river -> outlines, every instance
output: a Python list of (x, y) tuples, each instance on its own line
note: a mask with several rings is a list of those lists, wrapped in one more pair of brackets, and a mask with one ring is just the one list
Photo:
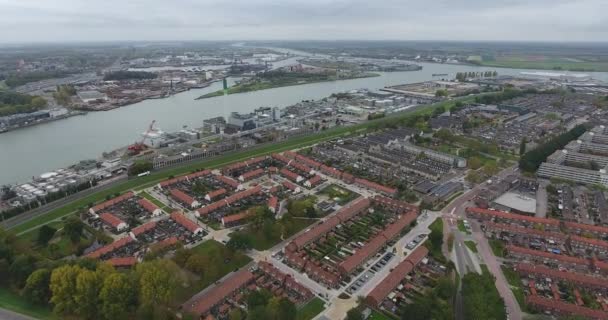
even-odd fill
[[(34, 175), (70, 165), (84, 159), (98, 158), (102, 152), (112, 150), (139, 140), (151, 121), (156, 120), (156, 125), (165, 131), (177, 131), (185, 125), (196, 128), (201, 126), (204, 119), (217, 116), (227, 116), (233, 111), (248, 112), (260, 106), (281, 107), (297, 103), (302, 100), (319, 99), (337, 92), (361, 88), (378, 89), (391, 85), (424, 81), (433, 79), (432, 74), (449, 74), (449, 78), (453, 78), (456, 72), (471, 71), (497, 70), (500, 75), (515, 75), (527, 70), (442, 64), (420, 63), (424, 68), (419, 71), (383, 73), (378, 77), (336, 81), (286, 87), (198, 100), (193, 99), (207, 93), (221, 89), (221, 82), (217, 82), (206, 88), (192, 90), (163, 99), (150, 100), (104, 112), (91, 112), (83, 116), (78, 116), (0, 134), (0, 185), (24, 182)], [(595, 79), (608, 81), (608, 73), (591, 73)]]

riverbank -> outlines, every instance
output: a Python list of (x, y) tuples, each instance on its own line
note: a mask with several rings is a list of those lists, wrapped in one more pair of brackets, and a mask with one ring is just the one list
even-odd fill
[(28, 123), (22, 124), (23, 125), (4, 127), (0, 128), (0, 134), (15, 130), (21, 129), (25, 128), (55, 121), (69, 118), (75, 116), (88, 114), (86, 113), (88, 112), (79, 110), (75, 110), (68, 113), (67, 114), (54, 117), (50, 118), (42, 119)]
[(195, 99), (198, 100), (220, 96), (225, 94), (227, 95), (250, 92), (258, 91), (277, 88), (309, 84), (327, 82), (375, 77), (379, 77), (381, 74), (373, 73), (361, 73), (353, 76), (338, 78), (334, 76), (330, 76), (324, 79), (320, 78), (314, 79), (310, 79), (294, 77), (288, 81), (256, 81), (237, 84), (225, 90), (219, 90), (205, 94)]

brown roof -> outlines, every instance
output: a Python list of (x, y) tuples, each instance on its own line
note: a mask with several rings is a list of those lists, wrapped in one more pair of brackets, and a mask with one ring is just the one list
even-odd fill
[(314, 226), (308, 231), (301, 234), (292, 241), (292, 242), (298, 249), (310, 242), (315, 240), (330, 231), (336, 226), (342, 222), (346, 221), (367, 209), (371, 203), (369, 199), (360, 197), (340, 209), (334, 216), (323, 222)]
[(96, 250), (86, 255), (86, 257), (96, 259), (106, 254), (116, 250), (132, 242), (133, 240), (130, 236), (126, 236), (114, 242)]
[(388, 295), (392, 291), (398, 286), (401, 282), (414, 268), (428, 254), (428, 250), (425, 246), (420, 246), (413, 251), (407, 258), (393, 269), (369, 294), (366, 299), (368, 303), (374, 306), (378, 306)]
[(573, 241), (586, 243), (585, 244), (601, 247), (608, 248), (608, 242), (606, 241), (601, 240), (597, 239), (589, 238), (584, 237), (575, 235), (571, 235), (570, 238)]
[(585, 259), (564, 255), (551, 253), (546, 251), (536, 250), (517, 246), (511, 245), (507, 245), (506, 247), (509, 253), (514, 254), (519, 254), (528, 255), (534, 257), (539, 257), (547, 259), (551, 259), (557, 261), (565, 262), (570, 263), (582, 265), (587, 265), (590, 263)]
[(565, 314), (582, 316), (587, 318), (596, 319), (608, 319), (608, 313), (600, 310), (596, 310), (578, 305), (555, 300), (542, 297), (538, 296), (528, 296), (526, 299), (527, 304), (528, 304), (545, 309), (556, 310), (560, 312)]
[(555, 219), (541, 218), (515, 214), (505, 212), (474, 207), (470, 207), (466, 209), (468, 213), (473, 213), (487, 215), (507, 219), (525, 221), (532, 223), (546, 224), (548, 225), (559, 226), (560, 221)]
[(202, 294), (190, 305), (184, 307), (198, 315), (203, 315), (210, 311), (215, 306), (221, 303), (229, 296), (239, 289), (245, 286), (254, 279), (254, 275), (250, 271), (245, 268), (234, 273), (223, 281)]
[(608, 286), (608, 280), (601, 278), (589, 276), (573, 272), (555, 270), (541, 265), (535, 265), (523, 263), (519, 263), (516, 267), (516, 270), (522, 273), (529, 274), (537, 274), (546, 277), (560, 279), (566, 281), (589, 286), (607, 288)]
[(121, 219), (117, 217), (113, 214), (108, 212), (105, 212), (101, 214), (100, 217), (104, 222), (110, 225), (115, 228), (117, 228), (119, 225), (125, 223)]
[(215, 179), (229, 186), (234, 189), (238, 188), (239, 184), (236, 180), (233, 179), (223, 175), (218, 175), (214, 177), (217, 178)]
[(134, 257), (117, 257), (119, 258), (115, 258), (109, 259), (107, 261), (108, 263), (115, 267), (129, 267), (134, 265), (137, 263), (137, 259)]
[(176, 212), (171, 213), (171, 219), (172, 219), (176, 222), (181, 225), (188, 230), (193, 233), (199, 229), (201, 228), (194, 222), (189, 219), (184, 215), (178, 211), (174, 211)]
[(227, 190), (224, 188), (220, 188), (220, 189), (212, 191), (207, 194), (211, 200), (217, 197), (227, 193)]
[(170, 192), (171, 196), (172, 196), (177, 200), (189, 206), (195, 201), (192, 197), (188, 195), (184, 192), (178, 189), (171, 189)]
[(150, 213), (153, 213), (160, 208), (150, 201), (147, 199), (143, 198), (139, 200), (138, 201), (139, 205), (143, 207), (144, 209)]
[(355, 178), (356, 183), (383, 193), (391, 195), (395, 194), (397, 191), (397, 189), (385, 186), (365, 179), (359, 178)]
[(510, 233), (523, 234), (534, 235), (548, 239), (552, 238), (557, 239), (566, 240), (567, 235), (561, 233), (545, 231), (532, 228), (528, 228), (514, 225), (508, 224), (489, 222), (485, 222), (486, 228), (493, 229), (497, 229), (510, 232)]
[(204, 207), (197, 210), (200, 215), (206, 215), (216, 210), (240, 200), (245, 198), (262, 192), (262, 186), (257, 186), (232, 195), (230, 196), (210, 204)]
[(348, 275), (364, 262), (372, 255), (378, 252), (385, 244), (396, 236), (413, 221), (416, 219), (416, 213), (409, 213), (411, 214), (400, 216), (397, 221), (391, 224), (383, 231), (346, 259), (339, 264), (340, 271)]
[(106, 201), (91, 208), (95, 211), (95, 212), (100, 211), (106, 208), (126, 200), (129, 199), (135, 195), (133, 192), (130, 191), (126, 193), (117, 197)]
[(264, 174), (264, 170), (260, 168), (261, 169), (256, 169), (242, 174), (241, 176), (244, 181), (247, 181), (251, 179), (255, 178)]
[(252, 210), (247, 210), (236, 214), (225, 216), (221, 219), (223, 224), (240, 221), (245, 219), (251, 216), (252, 214)]
[(298, 174), (286, 168), (284, 168), (280, 170), (280, 174), (289, 179), (293, 181), (297, 181), (297, 178), (300, 177)]
[(151, 221), (149, 222), (132, 229), (131, 231), (134, 236), (137, 236), (155, 228), (157, 226), (157, 222), (155, 221)]
[(587, 231), (594, 233), (599, 233), (608, 234), (608, 227), (593, 225), (584, 224), (572, 222), (564, 222), (566, 228), (571, 229), (577, 229)]

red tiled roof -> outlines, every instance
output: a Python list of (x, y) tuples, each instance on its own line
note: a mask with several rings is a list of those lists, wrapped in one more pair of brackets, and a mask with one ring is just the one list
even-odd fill
[(221, 219), (223, 224), (234, 222), (237, 222), (246, 219), (252, 215), (252, 211), (251, 210), (247, 210), (236, 214), (225, 216)]
[(227, 193), (227, 190), (224, 188), (220, 188), (222, 189), (219, 189), (209, 192), (207, 195), (211, 200)]
[(428, 254), (428, 250), (425, 246), (420, 246), (412, 252), (407, 258), (393, 269), (369, 294), (365, 300), (372, 306), (378, 306), (388, 295), (392, 291), (398, 286), (401, 282), (414, 268)]
[(416, 212), (401, 216), (396, 222), (391, 224), (383, 231), (346, 259), (339, 264), (340, 271), (346, 274), (350, 274), (353, 271), (370, 257), (379, 251), (385, 244), (396, 236), (413, 221), (416, 219)]
[(483, 223), (487, 229), (507, 231), (511, 233), (520, 234), (534, 235), (548, 239), (559, 239), (565, 241), (567, 237), (564, 233), (551, 232), (530, 228), (522, 227), (514, 225), (500, 223), (488, 222)]
[(205, 170), (197, 172), (188, 175), (184, 175), (163, 181), (160, 183), (160, 187), (163, 188), (170, 186), (174, 184), (182, 181), (186, 181), (211, 174), (211, 170)]
[(217, 180), (229, 186), (234, 189), (237, 189), (239, 185), (239, 183), (235, 180), (226, 176), (222, 175), (217, 175), (215, 176), (216, 180)]
[(314, 176), (307, 181), (312, 185), (310, 186), (314, 186), (322, 182), (322, 180), (321, 176), (317, 175)]
[(120, 219), (113, 214), (108, 212), (103, 212), (105, 213), (100, 214), (100, 218), (106, 223), (110, 225), (115, 228), (119, 228), (118, 227), (120, 224), (124, 224), (125, 222)]
[(296, 173), (286, 168), (284, 168), (280, 170), (280, 174), (289, 179), (295, 182), (297, 182), (297, 180), (300, 176)]
[(244, 161), (235, 163), (227, 166), (223, 168), (223, 172), (228, 172), (255, 165), (262, 162), (268, 158), (265, 156), (261, 156), (259, 157), (254, 158)]
[(185, 308), (198, 315), (203, 315), (210, 311), (215, 306), (224, 301), (229, 296), (239, 289), (245, 286), (254, 279), (254, 275), (246, 269), (242, 269), (234, 273), (223, 281), (207, 291), (189, 306), (185, 306)]
[(311, 168), (294, 160), (292, 160), (291, 162), (290, 160), (289, 166), (294, 168), (298, 170), (307, 174), (308, 174), (313, 171), (312, 170)]
[(256, 186), (256, 187), (248, 189), (232, 195), (224, 199), (217, 201), (197, 210), (200, 215), (206, 215), (214, 211), (229, 205), (244, 198), (260, 193), (262, 190), (262, 186)]
[(595, 246), (601, 247), (608, 248), (608, 242), (606, 241), (601, 240), (597, 239), (589, 238), (584, 237), (575, 235), (571, 235), (570, 238), (573, 241), (585, 243), (585, 244)]
[(171, 213), (171, 219), (172, 219), (176, 222), (181, 225), (188, 230), (193, 233), (197, 231), (199, 229), (201, 229), (197, 224), (189, 219), (184, 215), (178, 211), (174, 211), (176, 212)]
[(153, 248), (159, 250), (163, 249), (170, 246), (177, 244), (179, 241), (180, 240), (176, 237), (170, 237), (163, 240), (152, 245)]
[(288, 181), (283, 181), (282, 185), (288, 189), (289, 189), (293, 191), (295, 191), (298, 187), (298, 186)]
[(170, 192), (171, 196), (180, 202), (190, 206), (194, 203), (195, 200), (184, 192), (178, 189), (171, 189)]
[(359, 184), (374, 190), (387, 194), (392, 195), (396, 194), (397, 190), (397, 189), (385, 186), (365, 179), (359, 178), (355, 178), (355, 183)]
[(397, 212), (411, 212), (409, 211), (417, 212), (419, 211), (419, 207), (409, 203), (402, 201), (389, 198), (384, 196), (376, 195), (373, 199), (375, 203), (384, 206), (391, 208), (393, 210), (397, 210)]
[(342, 177), (342, 172), (339, 170), (335, 168), (324, 165), (323, 164), (320, 168), (321, 172), (322, 172), (333, 177), (338, 178), (338, 179)]
[(516, 270), (522, 273), (527, 274), (537, 274), (546, 277), (560, 279), (565, 281), (572, 282), (578, 284), (586, 285), (594, 287), (600, 287), (604, 288), (608, 287), (608, 280), (601, 278), (589, 276), (573, 272), (555, 270), (541, 265), (535, 265), (523, 263), (519, 263), (516, 267)]
[(126, 200), (129, 199), (135, 195), (133, 192), (130, 191), (126, 193), (117, 197), (106, 201), (91, 208), (96, 212), (104, 209), (109, 207)]
[(555, 219), (540, 218), (528, 216), (509, 213), (501, 211), (485, 209), (481, 208), (474, 207), (470, 207), (466, 209), (468, 213), (473, 213), (493, 216), (496, 217), (506, 219), (525, 221), (532, 223), (536, 223), (557, 226), (555, 227), (559, 227), (560, 221)]
[(539, 257), (559, 261), (581, 265), (587, 265), (589, 264), (587, 260), (581, 258), (552, 253), (544, 251), (531, 249), (512, 245), (507, 245), (506, 247), (509, 253), (514, 254), (520, 254), (527, 255), (533, 257)]
[(143, 198), (139, 200), (138, 199), (138, 204), (144, 208), (144, 209), (150, 213), (153, 213), (160, 208), (150, 201), (147, 199)]
[(151, 221), (149, 222), (132, 229), (131, 232), (134, 236), (137, 236), (155, 228), (157, 226), (157, 222), (155, 221)]
[(133, 240), (130, 236), (126, 236), (114, 242), (96, 250), (86, 255), (86, 257), (96, 259), (106, 254), (116, 250), (132, 242)]
[(577, 229), (586, 231), (594, 233), (608, 234), (608, 227), (593, 225), (584, 224), (572, 222), (564, 222), (565, 225), (567, 229)]
[(278, 205), (279, 199), (275, 196), (273, 196), (269, 198), (268, 203), (268, 207), (270, 208), (274, 208), (276, 209)]
[(111, 265), (115, 267), (130, 267), (136, 264), (138, 260), (134, 257), (118, 257), (116, 258), (108, 259), (107, 262)]
[(274, 153), (276, 154), (272, 154), (272, 158), (276, 160), (285, 164), (288, 164), (291, 160), (286, 157), (282, 155), (278, 154)]
[(256, 178), (264, 174), (264, 169), (259, 168), (242, 174), (241, 177), (243, 181), (248, 181), (252, 179)]
[(608, 313), (600, 310), (596, 310), (586, 307), (580, 306), (573, 304), (555, 300), (546, 298), (539, 296), (528, 296), (526, 299), (527, 304), (542, 308), (542, 309), (555, 310), (561, 313), (571, 315), (575, 315), (582, 316), (587, 318), (596, 319), (608, 319)]
[(317, 224), (308, 231), (301, 234), (291, 242), (299, 249), (308, 243), (317, 239), (331, 230), (339, 224), (366, 210), (371, 204), (370, 200), (366, 198), (360, 197), (342, 208), (332, 217), (320, 224)]

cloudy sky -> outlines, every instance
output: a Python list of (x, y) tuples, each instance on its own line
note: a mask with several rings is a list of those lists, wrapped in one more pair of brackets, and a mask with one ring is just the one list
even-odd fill
[(549, 41), (608, 41), (608, 0), (0, 0), (0, 42), (37, 42), (137, 40), (249, 40), (263, 39), (326, 40), (339, 39), (382, 40), (534, 40)]

